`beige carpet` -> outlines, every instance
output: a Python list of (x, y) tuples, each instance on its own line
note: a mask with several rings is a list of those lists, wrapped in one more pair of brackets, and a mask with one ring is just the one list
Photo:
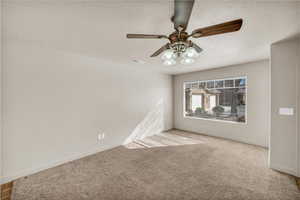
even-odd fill
[(14, 200), (108, 200), (226, 200), (242, 200), (246, 199), (261, 200), (300, 200), (300, 194), (293, 178), (287, 175), (276, 172), (267, 168), (267, 151), (262, 148), (231, 141), (177, 131), (171, 131), (176, 139), (178, 135), (202, 142), (198, 144), (190, 144), (178, 146), (167, 146), (151, 148), (144, 148), (130, 149), (122, 146), (53, 168), (31, 176), (16, 180), (13, 195)]

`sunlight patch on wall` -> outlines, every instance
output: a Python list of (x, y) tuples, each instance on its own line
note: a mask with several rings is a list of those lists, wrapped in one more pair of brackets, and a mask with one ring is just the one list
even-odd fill
[(140, 140), (146, 137), (154, 135), (159, 133), (163, 131), (164, 129), (164, 106), (162, 98), (156, 105), (145, 117), (136, 127), (132, 133), (126, 139), (123, 144), (127, 144), (131, 142), (136, 140)]

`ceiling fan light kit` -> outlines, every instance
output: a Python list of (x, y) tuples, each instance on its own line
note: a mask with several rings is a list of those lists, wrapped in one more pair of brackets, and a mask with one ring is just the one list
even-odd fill
[(174, 65), (177, 63), (176, 59), (180, 60), (180, 63), (183, 64), (189, 64), (194, 63), (195, 59), (196, 58), (200, 55), (194, 47), (187, 47), (186, 45), (182, 46), (182, 43), (175, 43), (175, 44), (170, 47), (170, 48), (163, 51), (162, 54), (161, 58), (163, 62), (163, 64), (168, 66), (173, 65)]
[(166, 44), (159, 49), (150, 56), (155, 57), (162, 54), (161, 58), (164, 65), (174, 65), (178, 62), (175, 60), (180, 60), (180, 64), (191, 64), (195, 62), (195, 60), (200, 54), (203, 50), (189, 39), (190, 37), (195, 38), (206, 37), (208, 36), (226, 33), (233, 32), (240, 30), (243, 20), (239, 19), (215, 25), (202, 28), (196, 29), (190, 34), (187, 33), (186, 30), (192, 10), (194, 4), (194, 0), (174, 0), (174, 14), (171, 20), (174, 24), (175, 31), (168, 36), (164, 35), (142, 34), (127, 34), (127, 38), (134, 39), (168, 39), (169, 43)]
[(167, 66), (175, 65), (176, 64), (176, 60), (174, 59), (167, 59), (169, 60), (165, 60), (164, 59), (163, 64)]
[(191, 64), (195, 62), (195, 59), (191, 58), (186, 58), (181, 60), (181, 64), (182, 64), (186, 65)]
[(177, 58), (177, 54), (172, 50), (174, 49), (168, 49), (166, 50), (162, 53), (161, 59), (164, 61), (165, 60), (175, 60)]

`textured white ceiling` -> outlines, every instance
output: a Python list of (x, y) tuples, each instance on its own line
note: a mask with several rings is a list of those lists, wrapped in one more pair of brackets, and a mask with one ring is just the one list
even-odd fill
[[(215, 24), (243, 17), (244, 21), (241, 31), (237, 32), (197, 39), (191, 39), (204, 50), (194, 64), (188, 65), (165, 66), (161, 64), (160, 58), (149, 58), (151, 54), (167, 42), (167, 40), (126, 39), (126, 33), (167, 34), (173, 32), (173, 26), (170, 21), (173, 11), (173, 1), (118, 0), (107, 1), (86, 0), (78, 1), (74, 0), (52, 1), (44, 0), (13, 0), (4, 2), (4, 39), (9, 40), (21, 40), (27, 42), (31, 42), (60, 50), (97, 58), (125, 65), (138, 65), (142, 68), (160, 71), (165, 73), (174, 74), (213, 68), (269, 58), (270, 44), (283, 39), (300, 33), (300, 2), (290, 1), (196, 1), (189, 24), (188, 31), (198, 28)], [(146, 61), (145, 64), (133, 63), (134, 59)]]

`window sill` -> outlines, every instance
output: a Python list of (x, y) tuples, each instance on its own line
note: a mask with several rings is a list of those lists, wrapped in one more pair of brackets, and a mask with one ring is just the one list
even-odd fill
[(247, 121), (245, 122), (238, 122), (230, 121), (215, 119), (202, 118), (194, 117), (186, 116), (182, 116), (186, 119), (192, 119), (199, 120), (212, 121), (217, 122), (228, 123), (242, 125), (247, 125)]

